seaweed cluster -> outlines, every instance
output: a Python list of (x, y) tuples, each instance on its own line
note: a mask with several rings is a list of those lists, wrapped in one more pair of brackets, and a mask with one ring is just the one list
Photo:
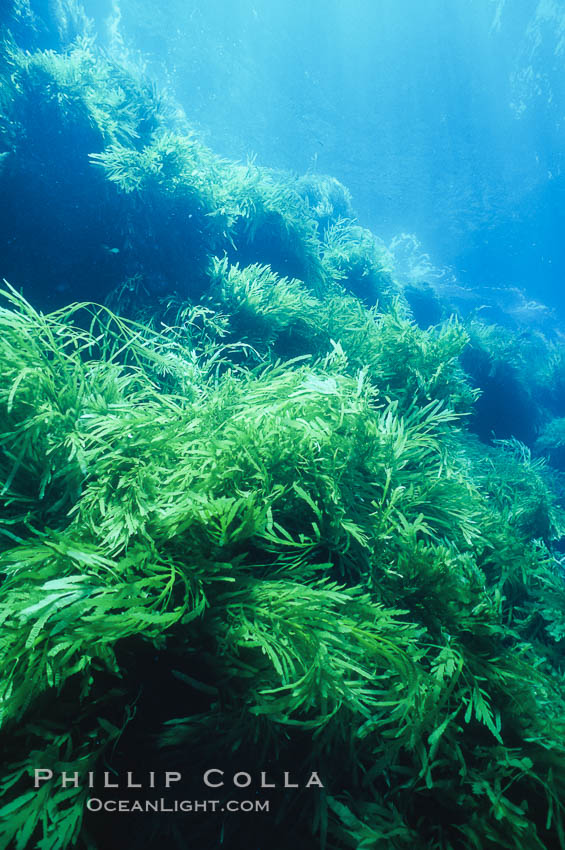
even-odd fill
[[(565, 846), (565, 724), (563, 572), (555, 545), (565, 530), (558, 475), (514, 438), (487, 446), (469, 432), (468, 421), (477, 396), (460, 363), (470, 335), (456, 318), (427, 329), (417, 327), (376, 238), (340, 213), (349, 198), (331, 180), (305, 181), (221, 160), (190, 133), (185, 120), (144, 78), (82, 38), (63, 50), (23, 51), (10, 41), (3, 84), (4, 174), (18, 239), (24, 241), (27, 203), (57, 229), (57, 244), (40, 246), (54, 262), (42, 280), (36, 263), (29, 264), (29, 300), (7, 285), (0, 311), (0, 708), (2, 747), (0, 847), (45, 849), (171, 846), (429, 850), (549, 850)], [(199, 799), (201, 771), (220, 765), (227, 775), (255, 767), (276, 781), (270, 797), (272, 813), (112, 817), (87, 811), (88, 785), (32, 784), (33, 769), (117, 775), (130, 771), (183, 770), (185, 796)], [(57, 309), (41, 313), (34, 296), (65, 274), (73, 304), (59, 291)], [(72, 263), (59, 258), (62, 224), (76, 234), (91, 217), (95, 231), (73, 246)], [(103, 258), (92, 267), (95, 244), (107, 228), (113, 232)], [(300, 780), (296, 789), (282, 789), (284, 772)], [(18, 242), (11, 255), (17, 269), (24, 253)], [(324, 787), (303, 787), (314, 772)]]

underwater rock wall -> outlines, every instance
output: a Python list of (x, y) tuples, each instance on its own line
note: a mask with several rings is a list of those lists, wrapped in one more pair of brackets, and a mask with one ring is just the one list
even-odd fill
[[(347, 191), (328, 178), (299, 179), (219, 159), (192, 134), (185, 118), (133, 68), (108, 57), (84, 34), (70, 44), (26, 52), (9, 38), (2, 81), (3, 225), (11, 234), (1, 272), (9, 281), (0, 315), (0, 644), (1, 772), (0, 847), (108, 848), (108, 835), (121, 846), (162, 846), (310, 848), (564, 848), (565, 726), (563, 574), (556, 547), (565, 530), (559, 475), (514, 438), (486, 446), (468, 428), (478, 394), (462, 368), (469, 348), (492, 353), (502, 337), (453, 317), (433, 327), (418, 327), (377, 238), (353, 221)], [(87, 811), (88, 786), (30, 785), (33, 768), (71, 772), (185, 769), (185, 796), (197, 799), (201, 772), (220, 763), (226, 773), (249, 768), (277, 775), (276, 789), (266, 792), (274, 814), (258, 817), (199, 814), (118, 819)], [(552, 405), (545, 337), (536, 347), (547, 422)], [(281, 788), (284, 771), (301, 777), (298, 790)], [(303, 787), (313, 772), (325, 787)]]

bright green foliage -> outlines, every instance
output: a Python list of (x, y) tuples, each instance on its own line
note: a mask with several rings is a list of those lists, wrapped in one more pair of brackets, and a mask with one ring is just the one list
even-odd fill
[[(112, 198), (111, 213), (120, 232), (120, 241), (128, 251), (142, 251), (149, 241), (167, 255), (160, 270), (177, 281), (190, 273), (190, 285), (198, 289), (207, 277), (211, 257), (226, 252), (242, 265), (268, 262), (280, 276), (300, 278), (310, 289), (323, 290), (328, 274), (322, 263), (317, 218), (290, 179), (249, 163), (246, 167), (226, 161), (212, 153), (188, 128), (184, 116), (133, 67), (119, 65), (95, 49), (91, 40), (82, 37), (64, 53), (49, 51), (24, 52), (11, 44), (6, 45), (8, 60), (0, 86), (0, 133), (18, 177), (19, 156), (44, 164), (38, 177), (40, 185), (62, 171), (55, 188), (65, 187), (70, 193), (69, 203), (73, 203), (75, 186), (67, 187), (69, 163), (85, 176), (90, 194), (98, 193), (102, 176), (119, 191), (120, 199)], [(143, 205), (149, 212), (134, 230), (129, 215), (138, 216)], [(97, 203), (109, 202), (104, 193)]]
[[(265, 354), (283, 331), (288, 336), (301, 336), (308, 340), (316, 333), (323, 304), (307, 290), (302, 282), (296, 279), (280, 278), (267, 266), (254, 265), (241, 269), (237, 265), (229, 266), (226, 258), (220, 261), (215, 257), (211, 273), (211, 284), (207, 299), (212, 304), (229, 315), (230, 332), (235, 339), (249, 344)], [(293, 340), (293, 344), (301, 347), (300, 340)]]
[[(83, 306), (79, 305), (46, 317), (37, 313), (14, 294), (8, 294), (9, 301), (23, 309), (18, 312), (3, 311), (0, 315), (0, 347), (3, 370), (0, 398), (2, 425), (0, 463), (2, 478), (0, 532), (9, 533), (10, 526), (27, 525), (48, 521), (51, 525), (60, 523), (78, 497), (88, 471), (85, 453), (85, 430), (91, 418), (120, 409), (127, 392), (135, 392), (141, 400), (151, 398), (155, 392), (155, 380), (166, 378), (185, 393), (189, 393), (196, 366), (190, 358), (180, 359), (173, 354), (174, 344), (167, 345), (166, 338), (160, 346), (150, 347), (142, 341), (151, 334), (146, 328), (136, 329), (117, 319), (107, 321), (109, 314), (103, 310), (93, 319), (89, 333), (64, 323), (75, 314), (82, 315)], [(118, 359), (132, 361), (126, 372), (117, 363)]]
[[(308, 355), (324, 359), (330, 350), (341, 371), (355, 378), (362, 372), (365, 380), (389, 399), (397, 401), (402, 412), (410, 410), (414, 403), (425, 405), (434, 400), (442, 400), (459, 413), (468, 413), (478, 394), (468, 385), (458, 358), (468, 342), (467, 334), (459, 322), (452, 320), (439, 327), (423, 330), (405, 316), (398, 302), (393, 302), (387, 313), (366, 309), (358, 299), (344, 293), (340, 286), (331, 286), (324, 298), (316, 298), (300, 280), (280, 278), (269, 266), (251, 265), (242, 268), (215, 257), (209, 269), (209, 285), (198, 304), (171, 297), (156, 312), (132, 311), (143, 321), (150, 321), (156, 327), (165, 324), (174, 338), (200, 350), (204, 336), (210, 357), (217, 357), (221, 348), (222, 356), (240, 364), (247, 354), (249, 364), (262, 360), (268, 362), (280, 357)], [(120, 311), (131, 311), (137, 290), (122, 293), (114, 303)]]
[(101, 154), (91, 154), (92, 161), (104, 168), (106, 177), (125, 193), (162, 190), (168, 197), (198, 204), (208, 215), (215, 211), (214, 180), (219, 178), (215, 159), (208, 150), (192, 136), (164, 133), (153, 139), (150, 144), (140, 149), (117, 143), (112, 144)]
[[(502, 387), (505, 393), (506, 403), (510, 408), (510, 418), (514, 420), (514, 426), (527, 430), (522, 437), (532, 446), (538, 431), (545, 431), (549, 420), (559, 420), (563, 413), (565, 348), (560, 337), (549, 338), (540, 331), (528, 329), (520, 332), (498, 325), (488, 325), (476, 320), (465, 323), (470, 343), (465, 355), (465, 367), (483, 390), (491, 383), (495, 397)], [(555, 441), (558, 437), (551, 424), (546, 435), (540, 438), (539, 449), (558, 467), (563, 467), (563, 458)]]
[(455, 319), (437, 328), (423, 330), (407, 317), (398, 302), (392, 302), (389, 311), (382, 313), (365, 309), (357, 299), (342, 294), (328, 298), (324, 306), (327, 317), (326, 329), (331, 340), (338, 339), (351, 368), (367, 368), (370, 379), (389, 397), (396, 398), (404, 409), (410, 406), (414, 400), (421, 404), (440, 398), (459, 412), (468, 412), (477, 395), (467, 384), (458, 358), (469, 339), (464, 329)]
[(310, 173), (299, 178), (296, 182), (295, 186), (300, 195), (306, 199), (312, 212), (315, 217), (322, 232), (331, 224), (344, 219), (354, 219), (351, 195), (346, 187), (334, 178), (329, 176)]
[(547, 542), (561, 538), (565, 532), (565, 513), (557, 501), (561, 486), (558, 478), (541, 458), (533, 459), (528, 447), (515, 440), (497, 441), (497, 451), (492, 451), (483, 446), (474, 446), (477, 459), (476, 474), (480, 470), (482, 474), (481, 483), (505, 520), (528, 539), (542, 539)]
[[(497, 583), (504, 622), (530, 640), (535, 640), (538, 653), (548, 656), (554, 661), (565, 636), (565, 619), (562, 602), (563, 586), (563, 572), (560, 562), (548, 549), (552, 541), (562, 539), (565, 519), (561, 502), (562, 482), (543, 460), (533, 460), (529, 449), (515, 440), (498, 442), (493, 450), (467, 437), (465, 444), (468, 461), (472, 464), (472, 473), (487, 496), (489, 512), (482, 522), (487, 542), (482, 554), (482, 562), (490, 580)], [(537, 641), (538, 631), (541, 627), (543, 636), (542, 641)], [(515, 532), (508, 535), (509, 527)]]
[(245, 167), (226, 162), (215, 156), (199, 141), (184, 131), (183, 135), (166, 131), (155, 134), (151, 142), (142, 148), (113, 143), (100, 154), (91, 154), (91, 161), (103, 167), (106, 177), (125, 192), (151, 193), (151, 204), (164, 203), (168, 212), (176, 205), (201, 217), (208, 250), (212, 252), (236, 250), (248, 259), (258, 259), (270, 251), (278, 267), (288, 264), (312, 287), (319, 288), (326, 277), (321, 261), (315, 222), (309, 215), (307, 206), (291, 187), (252, 164)]
[(102, 61), (91, 40), (85, 37), (77, 40), (68, 52), (63, 54), (48, 50), (29, 53), (14, 47), (8, 48), (8, 61), (13, 98), (5, 104), (9, 116), (25, 125), (26, 109), (37, 110), (37, 101), (33, 94), (39, 87), (42, 92), (41, 108), (46, 122), (52, 119), (57, 125), (57, 116), (66, 129), (85, 118), (89, 126), (98, 133), (105, 144), (113, 144), (137, 142), (147, 138), (166, 114), (165, 102), (155, 88), (136, 73), (133, 67), (126, 68), (108, 59)]
[(322, 263), (317, 223), (307, 204), (300, 196), (291, 182), (286, 177), (258, 167), (251, 163), (244, 167), (231, 164), (225, 167), (217, 184), (218, 202), (216, 215), (228, 215), (229, 235), (231, 246), (237, 249), (236, 260), (243, 254), (246, 262), (270, 262), (274, 270), (288, 276), (298, 277), (317, 292), (325, 292), (327, 273)]
[[(564, 696), (557, 650), (564, 636), (557, 564), (543, 544), (533, 545), (531, 507), (546, 492), (551, 537), (560, 521), (540, 464), (503, 446), (485, 455), (456, 430), (457, 417), (442, 402), (457, 387), (456, 352), (462, 338), (456, 325), (425, 333), (394, 314), (364, 316), (369, 339), (348, 323), (325, 356), (255, 366), (256, 359), (224, 339), (229, 327), (268, 348), (312, 307), (313, 296), (297, 281), (283, 281), (268, 268), (215, 262), (210, 298), (215, 293), (228, 324), (208, 308), (180, 307), (175, 322), (158, 332), (85, 305), (43, 317), (12, 293), (0, 316), (3, 371), (0, 388), (5, 549), (0, 559), (4, 582), (0, 591), (1, 699), (7, 763), (1, 846), (66, 848), (81, 831), (84, 791), (43, 786), (42, 796), (32, 795), (22, 749), (62, 752), (57, 763), (97, 770), (118, 749), (123, 760), (140, 735), (148, 758), (207, 765), (213, 752), (292, 765), (300, 751), (304, 769), (320, 773), (326, 792), (302, 791), (300, 829), (328, 847), (547, 847), (563, 845), (562, 802), (565, 787)], [(142, 659), (157, 651), (163, 681), (160, 727), (143, 727), (144, 705), (154, 674)], [(420, 379), (410, 401), (390, 353), (405, 350), (405, 381)], [(374, 359), (357, 369), (345, 353), (348, 342)], [(75, 740), (64, 726), (69, 715), (79, 717), (84, 734)], [(441, 378), (441, 357), (450, 350), (454, 361)], [(315, 318), (317, 329), (330, 321), (322, 306)], [(233, 847), (245, 838), (226, 824)], [(343, 295), (342, 308), (354, 315), (354, 302)], [(510, 493), (521, 486), (524, 503), (513, 502)]]
[(468, 322), (466, 326), (471, 345), (488, 359), (490, 369), (493, 375), (499, 368), (507, 367), (514, 371), (526, 385), (539, 386), (547, 389), (546, 385), (554, 381), (562, 366), (563, 350), (559, 343), (549, 340), (539, 331), (529, 329), (519, 333), (500, 325), (486, 324), (476, 319)]
[[(475, 397), (459, 361), (470, 349), (487, 375), (509, 369), (522, 381), (526, 362), (521, 341), (477, 323), (466, 330), (455, 320), (424, 331), (413, 322), (388, 266), (388, 256), (371, 233), (348, 220), (347, 190), (327, 178), (292, 179), (253, 165), (235, 165), (212, 154), (144, 79), (81, 40), (64, 53), (10, 51), (2, 98), (6, 169), (22, 187), (30, 164), (39, 180), (71, 181), (62, 212), (75, 209), (84, 181), (94, 210), (109, 200), (116, 228), (112, 259), (129, 255), (107, 308), (83, 302), (43, 316), (11, 289), (0, 312), (0, 718), (4, 767), (0, 784), (0, 848), (59, 850), (105, 846), (87, 832), (83, 789), (29, 785), (32, 766), (84, 772), (126, 769), (141, 751), (146, 765), (190, 765), (194, 775), (213, 764), (268, 767), (319, 774), (326, 788), (291, 791), (276, 796), (281, 840), (265, 820), (255, 844), (274, 848), (472, 850), (564, 848), (565, 724), (563, 573), (553, 546), (563, 529), (559, 479), (515, 440), (486, 448), (464, 432)], [(188, 836), (182, 820), (159, 821), (153, 845), (247, 847), (246, 822), (218, 814)], [(540, 387), (558, 374), (560, 349), (538, 338), (532, 344)], [(131, 846), (142, 846), (144, 827), (132, 822)], [(163, 299), (150, 295), (156, 275), (164, 278)]]
[(332, 279), (340, 282), (370, 306), (378, 302), (383, 306), (388, 305), (393, 295), (398, 295), (392, 277), (387, 254), (384, 247), (379, 247), (377, 240), (370, 231), (350, 221), (340, 220), (326, 229), (322, 248), (324, 265)]

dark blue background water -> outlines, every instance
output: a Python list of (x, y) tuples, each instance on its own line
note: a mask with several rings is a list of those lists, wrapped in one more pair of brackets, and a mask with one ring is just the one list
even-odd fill
[(148, 60), (148, 70), (170, 84), (189, 117), (215, 151), (240, 160), (256, 154), (258, 163), (300, 173), (311, 170), (334, 175), (350, 188), (360, 220), (387, 242), (399, 232), (415, 233), (437, 266), (451, 265), (460, 281), (475, 287), (517, 286), (565, 314), (564, 274), (565, 146), (565, 3), (554, 0), (254, 0), (168, 0), (163, 5), (140, 0), (97, 0), (85, 3), (86, 12), (95, 18), (101, 42), (122, 49), (117, 33)]

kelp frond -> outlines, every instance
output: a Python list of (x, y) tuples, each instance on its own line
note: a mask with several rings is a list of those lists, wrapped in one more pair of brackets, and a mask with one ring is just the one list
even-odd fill
[[(0, 315), (0, 349), (5, 366), (0, 381), (3, 552), (0, 556), (1, 699), (8, 768), (3, 786), (3, 845), (68, 847), (81, 833), (83, 796), (50, 796), (48, 817), (41, 817), (18, 751), (24, 734), (35, 748), (63, 747), (62, 765), (78, 759), (91, 770), (112, 756), (112, 747), (136, 748), (139, 735), (157, 760), (161, 749), (205, 762), (211, 742), (241, 756), (260, 747), (265, 759), (288, 760), (301, 751), (304, 764), (323, 774), (329, 797), (302, 796), (304, 824), (317, 824), (336, 848), (366, 839), (384, 841), (396, 830), (401, 847), (433, 828), (446, 846), (484, 836), (488, 846), (548, 848), (561, 840), (565, 763), (560, 716), (565, 697), (557, 650), (565, 632), (558, 607), (558, 565), (543, 542), (525, 544), (531, 506), (543, 488), (542, 465), (510, 446), (493, 449), (492, 462), (505, 469), (505, 485), (497, 491), (489, 468), (460, 433), (461, 419), (445, 402), (458, 397), (456, 353), (466, 340), (457, 324), (424, 333), (396, 314), (362, 314), (347, 297), (342, 303), (352, 322), (322, 356), (234, 364), (217, 317), (225, 306), (228, 323), (250, 310), (249, 334), (269, 351), (275, 338), (301, 319), (314, 297), (300, 281), (282, 279), (266, 266), (237, 267), (216, 259), (215, 308), (169, 304), (177, 319), (158, 330), (85, 303), (42, 316), (12, 290)], [(116, 715), (116, 706), (143, 705), (151, 686), (163, 689), (159, 726), (152, 733)], [(59, 733), (63, 708), (88, 730), (78, 744)], [(386, 361), (387, 351), (407, 351), (407, 379), (416, 390), (408, 399), (398, 365)], [(328, 316), (322, 303), (315, 318), (321, 351)], [(508, 493), (523, 476), (524, 504), (514, 507)], [(453, 807), (469, 812), (465, 824), (452, 824)], [(438, 801), (432, 818), (422, 813), (422, 800)]]

